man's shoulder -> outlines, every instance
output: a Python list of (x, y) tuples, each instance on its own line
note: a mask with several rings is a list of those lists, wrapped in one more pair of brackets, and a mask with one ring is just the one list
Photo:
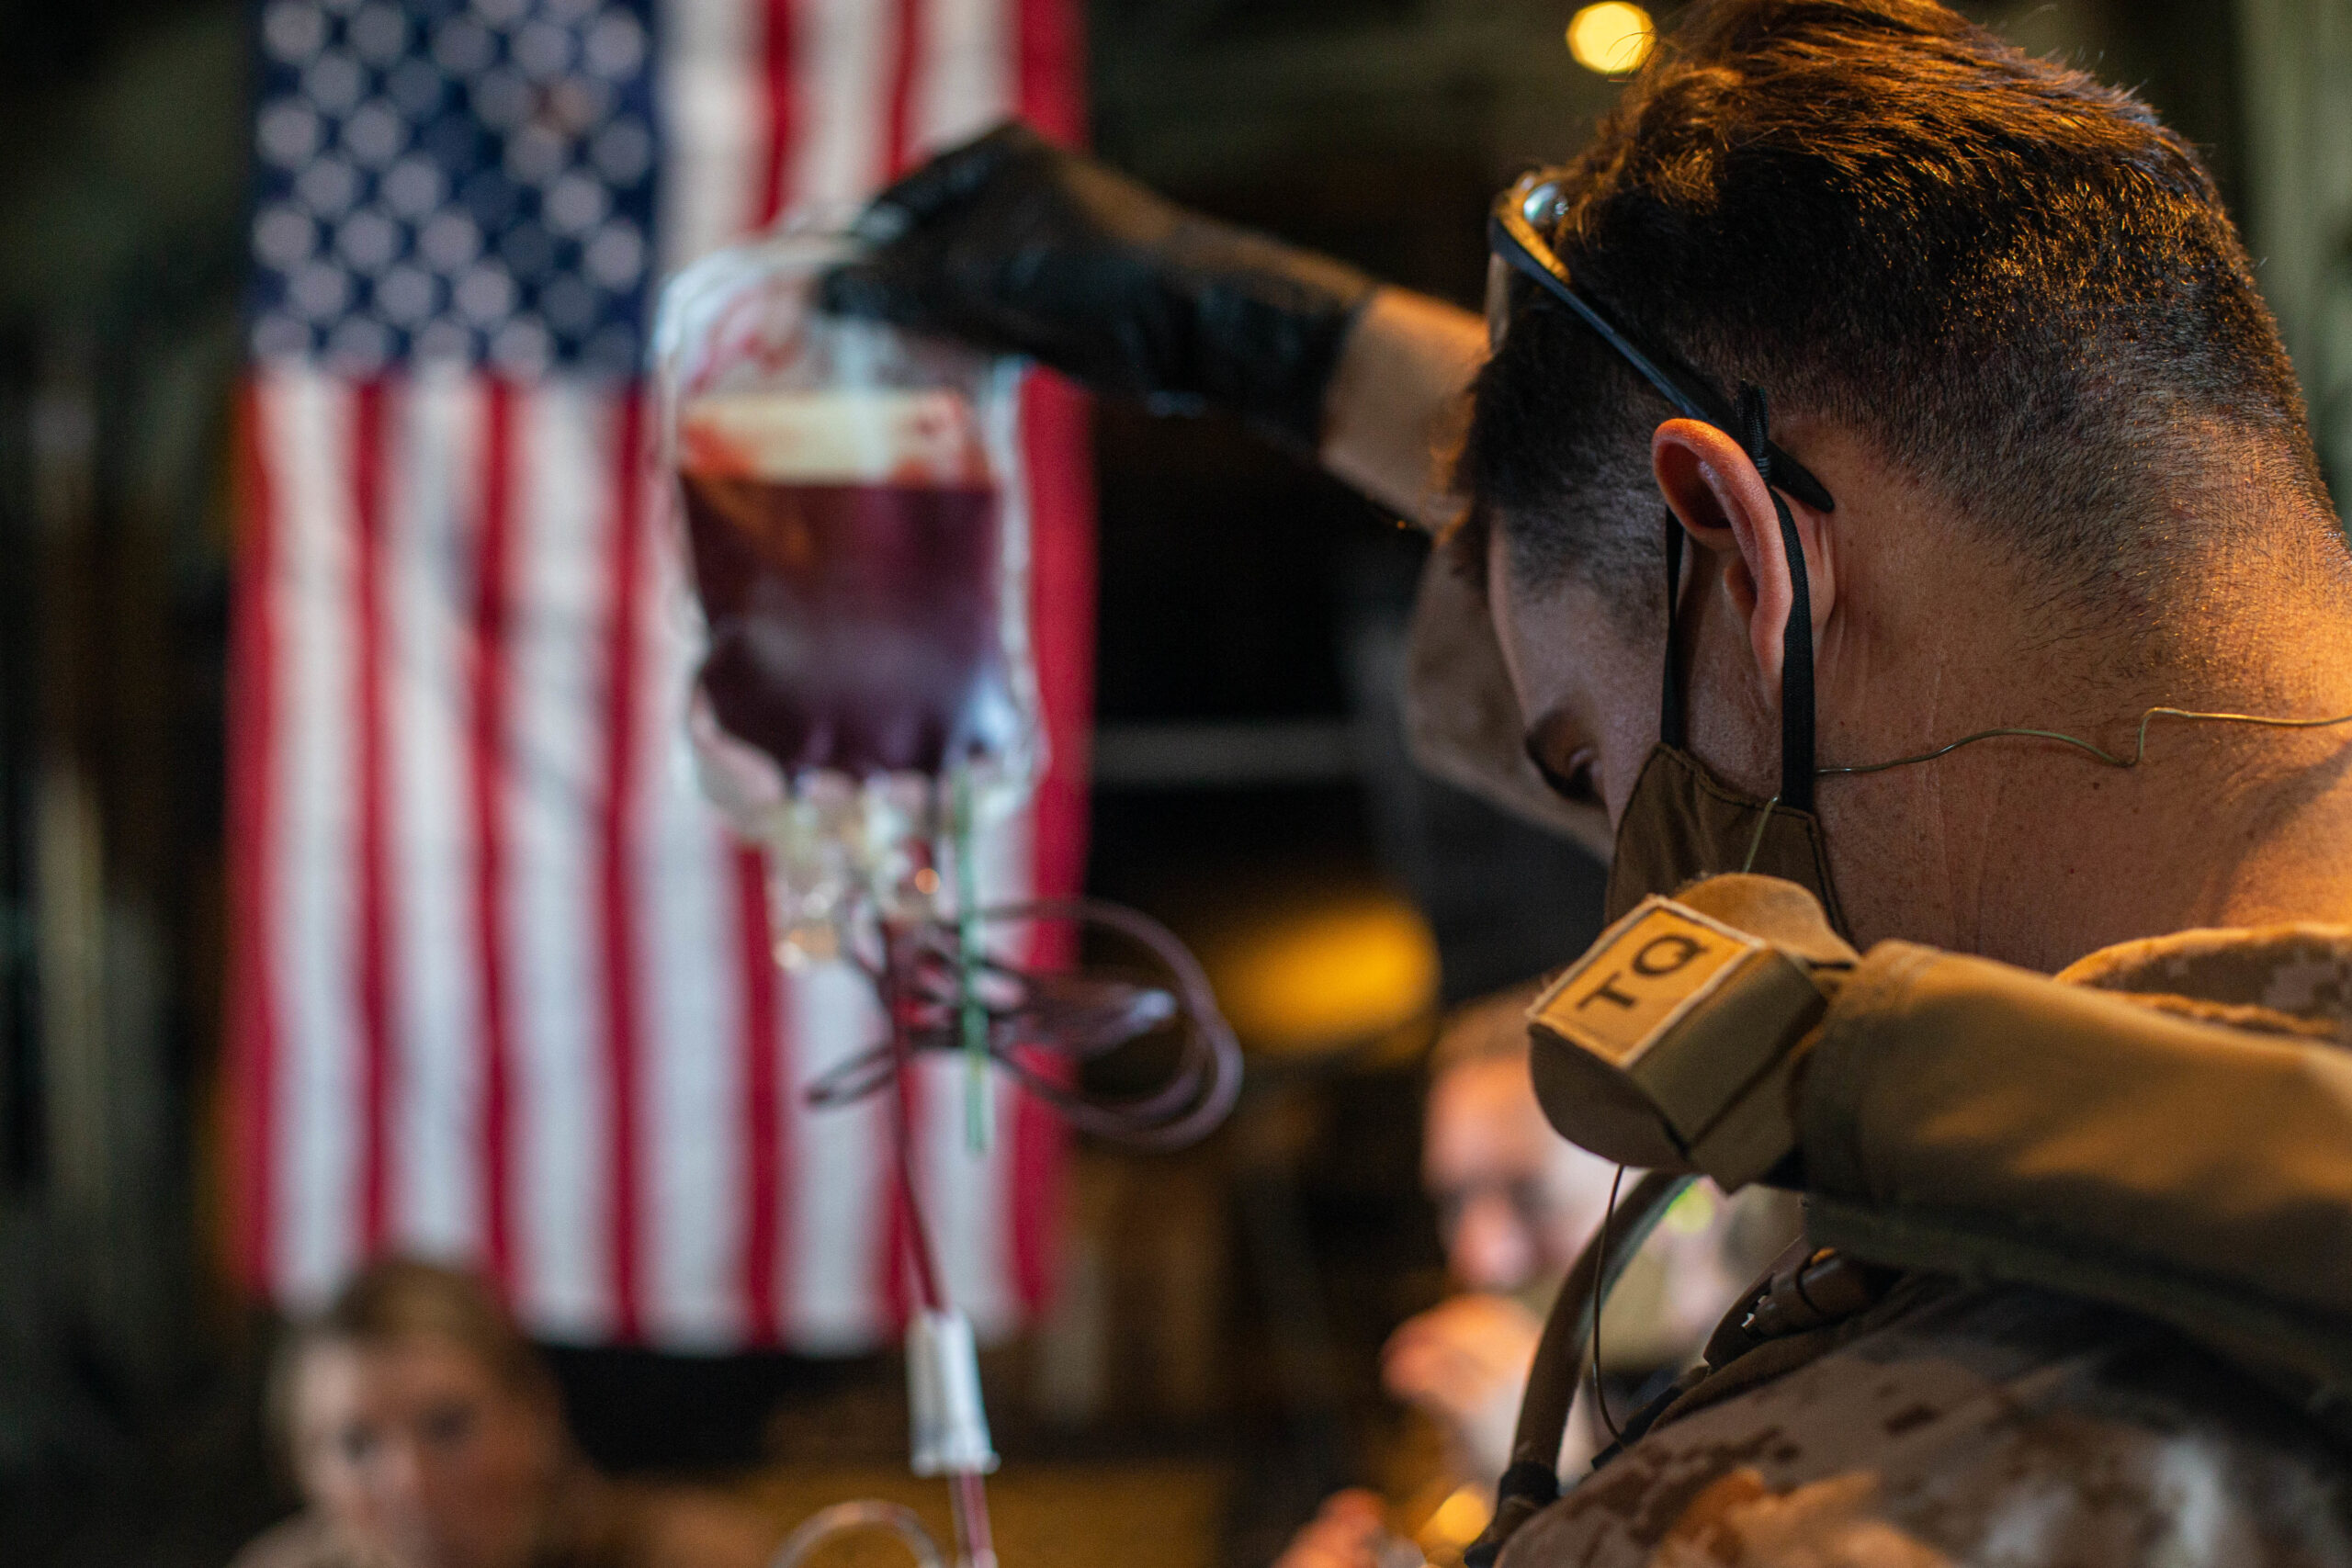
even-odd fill
[(2133, 996), (2163, 1008), (2260, 1032), (2352, 1041), (2352, 926), (2305, 921), (2249, 928), (2196, 929), (2113, 944), (2085, 955), (2056, 976), (2063, 982)]
[(1828, 1342), (1821, 1354), (1660, 1425), (1533, 1520), (1512, 1540), (1505, 1568), (1539, 1564), (1856, 1562), (1914, 1565), (1994, 1560), (2099, 1564), (2167, 1560), (2264, 1563), (2352, 1562), (2352, 1500), (2341, 1450), (2321, 1428), (2246, 1377), (2160, 1325), (2117, 1310), (2025, 1289), (1976, 1290), (1922, 1280)]

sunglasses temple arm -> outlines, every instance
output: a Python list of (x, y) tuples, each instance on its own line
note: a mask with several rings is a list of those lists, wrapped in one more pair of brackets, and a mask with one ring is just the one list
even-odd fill
[[(1518, 263), (1516, 269), (1532, 277), (1584, 321), (1682, 414), (1728, 432), (1732, 430), (1731, 411), (1721, 400), (1704, 397), (1699, 389), (1660, 366), (1619, 326), (1530, 250), (1499, 214), (1489, 219), (1489, 244)], [(1815, 511), (1834, 511), (1834, 501), (1825, 488), (1809, 471), (1772, 443), (1766, 443), (1773, 481)]]

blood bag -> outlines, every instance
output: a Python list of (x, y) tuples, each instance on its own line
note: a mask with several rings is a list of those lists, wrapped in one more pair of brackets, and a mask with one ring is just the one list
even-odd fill
[[(1094, 900), (984, 895), (974, 845), (1028, 800), (1045, 758), (1028, 626), (1028, 499), (1018, 434), (1021, 363), (816, 309), (816, 283), (859, 244), (841, 234), (790, 228), (705, 258), (664, 287), (654, 332), (663, 462), (680, 544), (690, 561), (703, 639), (688, 724), (704, 791), (766, 859), (778, 960), (787, 964), (849, 959), (873, 977), (888, 1029), (802, 1089), (811, 1105), (846, 1104), (899, 1085), (913, 1052), (956, 1049), (968, 1058), (967, 1125), (974, 1148), (985, 1145), (989, 1074), (1001, 1069), (1079, 1127), (1143, 1147), (1179, 1147), (1203, 1135), (1229, 1111), (1239, 1084), (1239, 1052), (1193, 957), (1155, 919)], [(1153, 1035), (1175, 1037), (1157, 1089), (1104, 1100), (1078, 1085), (1076, 1065)], [(1145, 977), (1023, 966), (1022, 952), (1075, 950), (1076, 940), (1029, 941), (1046, 926), (1140, 958)]]
[(662, 453), (700, 604), (704, 643), (693, 706), (694, 744), (706, 791), (767, 854), (784, 957), (839, 952), (861, 902), (883, 917), (934, 914), (944, 846), (967, 841), (1025, 801), (1044, 758), (1027, 626), (1027, 497), (1020, 460), (1018, 363), (817, 310), (813, 287), (825, 270), (854, 254), (855, 242), (835, 234), (788, 231), (715, 254), (677, 276), (663, 292), (655, 339), (662, 411)]
[[(975, 842), (1028, 799), (1044, 759), (1027, 627), (1028, 505), (1018, 436), (1020, 364), (815, 310), (816, 281), (856, 252), (854, 240), (793, 229), (707, 257), (664, 288), (655, 330), (662, 461), (704, 632), (689, 726), (705, 791), (764, 853), (780, 963), (853, 961), (874, 980), (882, 1038), (856, 1043), (799, 1092), (821, 1107), (894, 1093), (895, 1170), (916, 1303), (907, 1339), (915, 1472), (951, 1478), (961, 1562), (994, 1568), (981, 1478), (994, 1464), (969, 1323), (949, 1299), (922, 1218), (910, 1068), (919, 1051), (964, 1056), (967, 1145), (983, 1154), (1000, 1072), (1080, 1127), (1144, 1147), (1182, 1147), (1223, 1122), (1240, 1088), (1240, 1053), (1196, 962), (1170, 931), (1141, 913), (1078, 897), (983, 902)], [(1020, 932), (1087, 927), (1148, 957), (1149, 980), (1023, 965)], [(1174, 1037), (1160, 1082), (1147, 1093), (1108, 1099), (1085, 1089), (1080, 1065), (1153, 1035)], [(820, 1516), (785, 1546), (790, 1560), (835, 1531), (902, 1517), (859, 1505)]]

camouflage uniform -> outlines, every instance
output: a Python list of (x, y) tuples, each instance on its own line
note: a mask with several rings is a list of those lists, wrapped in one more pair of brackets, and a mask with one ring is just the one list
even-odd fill
[[(1625, 1449), (1521, 1529), (1505, 1551), (1500, 1568), (1574, 1563), (1587, 1568), (1923, 1568), (1934, 1564), (2352, 1564), (2352, 1490), (2345, 1439), (2245, 1371), (2166, 1327), (2123, 1311), (2038, 1291), (1912, 1273), (1852, 1316), (1761, 1342), (1729, 1321), (1695, 1371)], [(2102, 950), (2060, 976), (2211, 1021), (2276, 1034), (2352, 1042), (2352, 931), (2301, 925), (2261, 931), (2197, 931)]]

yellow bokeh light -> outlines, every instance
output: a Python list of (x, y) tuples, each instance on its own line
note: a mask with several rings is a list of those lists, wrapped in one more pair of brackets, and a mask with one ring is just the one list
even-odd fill
[(1349, 897), (1317, 907), (1295, 907), (1233, 930), (1205, 955), (1221, 1004), (1243, 1042), (1256, 1049), (1281, 1052), (1314, 1051), (1359, 1043), (1395, 1031), (1430, 1011), (1436, 1000), (1438, 972), (1435, 944), (1427, 924), (1410, 904), (1391, 895)]
[(1477, 1539), (1491, 1517), (1491, 1506), (1487, 1494), (1476, 1486), (1465, 1485), (1450, 1494), (1437, 1507), (1418, 1535), (1417, 1543), (1432, 1555), (1458, 1559), (1463, 1550)]
[(1599, 73), (1614, 77), (1636, 71), (1649, 54), (1657, 39), (1651, 17), (1641, 6), (1618, 0), (1605, 0), (1579, 8), (1569, 23), (1566, 38), (1572, 56), (1581, 65)]

